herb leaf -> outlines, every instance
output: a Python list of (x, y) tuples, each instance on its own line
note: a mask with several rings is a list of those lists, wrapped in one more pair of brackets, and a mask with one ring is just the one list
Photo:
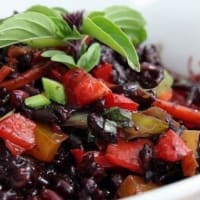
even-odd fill
[(117, 126), (122, 128), (127, 127), (132, 127), (133, 123), (132, 125), (132, 113), (129, 111), (115, 107), (114, 107), (112, 108), (111, 108), (105, 111), (103, 114), (107, 119), (112, 120), (116, 122), (117, 122)]
[(146, 22), (141, 13), (133, 9), (126, 6), (112, 6), (105, 9), (104, 12), (100, 12), (96, 11), (91, 13), (89, 16), (91, 18), (98, 16), (103, 16), (107, 18), (117, 25), (120, 28), (126, 33), (134, 44), (135, 45), (137, 45), (143, 42), (147, 37), (147, 33), (145, 28)]
[(57, 50), (49, 50), (42, 53), (42, 56), (51, 59), (51, 61), (58, 62), (66, 65), (70, 68), (80, 67), (86, 70), (86, 71), (90, 71), (91, 70), (99, 63), (101, 51), (100, 45), (97, 43), (93, 43), (88, 49), (79, 59), (77, 63), (77, 65), (75, 62), (72, 56), (67, 55), (65, 52)]
[(101, 54), (101, 49), (99, 44), (97, 43), (95, 43), (91, 45), (88, 49), (79, 59), (77, 63), (77, 65), (83, 68), (87, 71), (91, 71), (99, 62)]
[(61, 7), (53, 7), (52, 9), (56, 12), (61, 15), (64, 15), (68, 13), (68, 11)]
[(75, 61), (74, 61), (73, 57), (66, 54), (65, 52), (57, 50), (49, 50), (42, 53), (43, 58), (44, 57), (52, 59), (50, 60), (52, 61), (61, 63), (66, 65), (70, 68), (72, 68), (76, 67)]
[(3, 47), (22, 42), (34, 47), (45, 47), (61, 45), (63, 44), (63, 42), (71, 38), (76, 39), (81, 37), (77, 30), (72, 30), (65, 21), (58, 17), (53, 17), (51, 12), (51, 17), (48, 16), (45, 9), (45, 14), (38, 12), (28, 11), (24, 13), (17, 14), (3, 21), (0, 25), (0, 48)]
[(92, 18), (92, 19), (88, 17), (84, 19), (82, 29), (83, 33), (90, 35), (97, 39), (103, 43), (109, 46), (127, 59), (129, 66), (133, 69), (137, 71), (140, 71), (140, 66), (137, 54), (135, 49), (133, 45), (126, 35), (121, 29), (108, 19), (102, 16), (97, 16)]
[(36, 12), (37, 12), (45, 15), (50, 17), (54, 17), (62, 19), (62, 16), (55, 11), (55, 10), (42, 5), (35, 5), (31, 7), (26, 11), (31, 12), (29, 11)]

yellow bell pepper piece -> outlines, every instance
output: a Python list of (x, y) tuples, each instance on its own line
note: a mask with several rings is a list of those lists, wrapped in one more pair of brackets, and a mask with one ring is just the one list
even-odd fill
[(68, 138), (68, 136), (64, 134), (59, 134), (52, 132), (50, 128), (48, 126), (40, 124), (38, 124), (36, 129), (35, 132), (36, 146), (28, 152), (31, 155), (39, 160), (47, 162), (51, 162), (54, 158), (62, 142)]

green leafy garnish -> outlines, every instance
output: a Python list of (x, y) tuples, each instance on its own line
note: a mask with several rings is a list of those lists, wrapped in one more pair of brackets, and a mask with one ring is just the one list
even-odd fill
[(42, 82), (45, 94), (48, 98), (57, 103), (64, 105), (66, 104), (66, 98), (64, 86), (60, 83), (56, 81), (46, 78), (42, 78)]
[(36, 108), (34, 109), (40, 108), (44, 106), (49, 105), (51, 103), (49, 99), (44, 95), (43, 94), (39, 94), (37, 95), (36, 95), (29, 97), (25, 99), (25, 105), (31, 108)]
[[(69, 25), (63, 18), (68, 12), (61, 8), (51, 8), (40, 5), (35, 5), (22, 13), (14, 15), (0, 22), (0, 48), (19, 43), (23, 43), (35, 48), (54, 47), (64, 45), (69, 41), (82, 39), (85, 34), (91, 36), (113, 49), (127, 59), (128, 64), (133, 70), (140, 71), (140, 66), (138, 56), (133, 44), (138, 45), (146, 39), (147, 35), (145, 28), (146, 23), (142, 15), (137, 11), (125, 6), (112, 6), (102, 11), (93, 12), (87, 17), (85, 17), (79, 31), (73, 23)], [(44, 57), (49, 57), (53, 61), (64, 63), (71, 68), (79, 65), (89, 72), (94, 66), (98, 64), (100, 56), (100, 48), (99, 44), (91, 45), (87, 50), (84, 46), (82, 55), (76, 64), (71, 56), (58, 52), (52, 56), (44, 55)]]
[(120, 127), (131, 127), (133, 125), (132, 122), (132, 113), (129, 111), (115, 107), (111, 108), (105, 111), (103, 114), (107, 119), (117, 122), (117, 126)]
[(77, 63), (77, 65), (83, 68), (87, 71), (91, 71), (99, 62), (101, 54), (101, 48), (99, 44), (97, 43), (95, 43), (91, 45), (88, 49), (79, 59)]
[(64, 64), (70, 68), (72, 68), (76, 67), (75, 61), (74, 61), (73, 57), (66, 54), (65, 52), (57, 50), (48, 50), (42, 53), (43, 58), (44, 57), (49, 58), (52, 60), (50, 61), (58, 62)]
[(82, 29), (83, 33), (87, 34), (97, 39), (103, 43), (107, 45), (116, 51), (127, 59), (129, 66), (133, 69), (137, 71), (140, 71), (140, 66), (138, 58), (137, 53), (133, 45), (125, 33), (115, 24), (108, 19), (102, 16), (98, 16), (90, 18), (88, 16), (83, 22), (83, 24)]
[(137, 45), (143, 42), (147, 37), (147, 33), (145, 27), (146, 23), (144, 18), (141, 14), (141, 13), (129, 7), (125, 6), (112, 6), (107, 8), (102, 12), (97, 12), (99, 11), (93, 12), (88, 16), (91, 18), (98, 16), (103, 16), (107, 18), (117, 25), (120, 28), (126, 33), (134, 44)]
[(62, 16), (59, 14), (53, 9), (49, 8), (45, 6), (40, 5), (37, 5), (33, 6), (28, 9), (27, 10), (26, 12), (32, 11), (33, 12), (37, 12), (45, 15), (50, 17), (54, 17), (62, 19)]
[(36, 47), (45, 47), (61, 45), (63, 44), (63, 42), (69, 39), (79, 39), (81, 36), (76, 29), (71, 29), (67, 23), (60, 17), (50, 9), (45, 7), (40, 6), (36, 6), (31, 8), (31, 9), (36, 11), (27, 11), (23, 13), (17, 14), (3, 21), (0, 25), (0, 48), (8, 46), (13, 44), (20, 43), (25, 43), (31, 46)]
[(97, 43), (93, 43), (78, 60), (77, 65), (75, 62), (72, 56), (67, 55), (65, 52), (57, 50), (49, 50), (42, 53), (42, 57), (46, 57), (51, 59), (51, 61), (58, 62), (64, 64), (70, 68), (74, 68), (79, 67), (84, 69), (88, 72), (90, 71), (99, 63), (101, 51), (100, 45)]
[(52, 9), (56, 12), (61, 15), (65, 15), (68, 14), (68, 11), (65, 9), (61, 7), (53, 7)]

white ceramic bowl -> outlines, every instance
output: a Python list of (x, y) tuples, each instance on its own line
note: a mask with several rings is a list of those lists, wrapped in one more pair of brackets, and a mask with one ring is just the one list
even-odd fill
[[(11, 0), (6, 0), (1, 6), (0, 17), (5, 17), (11, 14), (15, 10), (21, 11), (34, 4), (42, 4), (52, 6), (57, 6), (64, 7), (69, 10), (73, 10), (82, 9), (86, 10), (101, 9), (107, 6), (117, 4), (132, 6), (140, 10), (146, 18), (148, 25), (149, 38), (147, 42), (152, 42), (161, 45), (162, 49), (161, 56), (163, 61), (166, 66), (180, 73), (184, 74), (188, 74), (188, 62), (189, 58), (192, 58), (192, 68), (196, 73), (200, 73), (200, 5), (200, 0), (123, 0), (73, 0), (75, 1), (67, 0), (59, 0), (55, 1), (49, 0), (19, 0), (15, 1)], [(200, 200), (200, 175), (176, 183), (133, 197), (126, 198), (126, 200), (186, 200), (190, 199), (195, 200)]]

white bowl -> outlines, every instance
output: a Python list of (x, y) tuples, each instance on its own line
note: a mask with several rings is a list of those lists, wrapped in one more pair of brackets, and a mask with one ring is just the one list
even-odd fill
[[(15, 10), (21, 11), (34, 4), (42, 4), (52, 6), (59, 6), (71, 10), (83, 9), (86, 10), (101, 9), (107, 6), (117, 4), (132, 6), (140, 10), (146, 18), (148, 25), (149, 38), (147, 42), (151, 42), (162, 45), (162, 59), (165, 65), (171, 69), (183, 74), (188, 74), (188, 61), (192, 59), (192, 68), (196, 73), (200, 72), (200, 17), (200, 0), (120, 0), (73, 0), (75, 1), (67, 0), (60, 0), (56, 1), (48, 0), (19, 0), (15, 1), (11, 0), (6, 0), (5, 4), (1, 4), (1, 8), (0, 17), (5, 17), (11, 14)], [(196, 176), (167, 186), (164, 186), (158, 189), (133, 197), (126, 198), (126, 200), (187, 200), (191, 198), (193, 200), (200, 200), (200, 175)]]

